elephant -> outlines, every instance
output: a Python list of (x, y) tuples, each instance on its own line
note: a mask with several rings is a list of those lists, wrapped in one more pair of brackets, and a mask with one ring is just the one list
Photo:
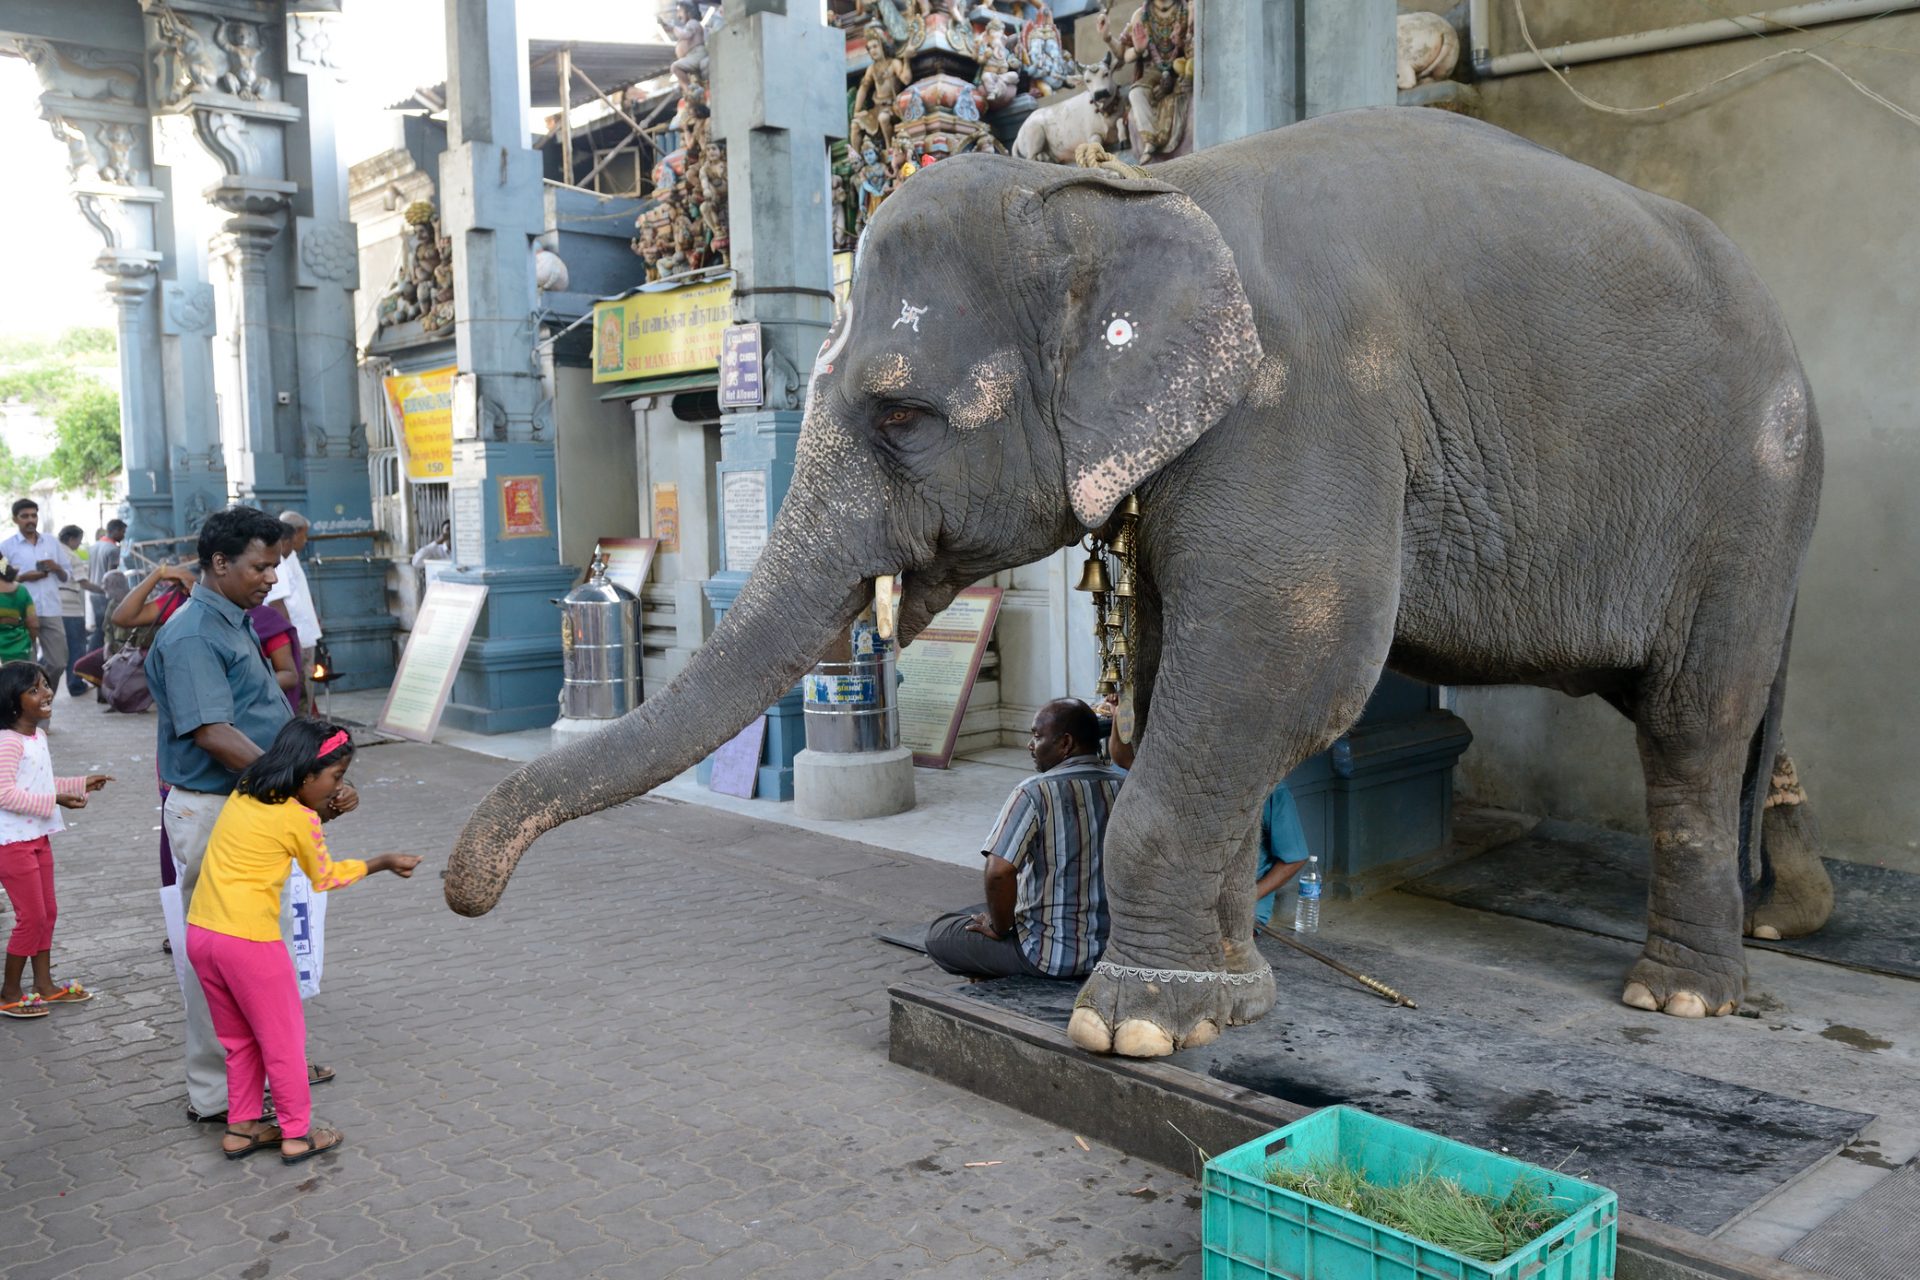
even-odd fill
[[(1703, 216), (1487, 124), (1449, 113), (1382, 107), (1329, 115), (1208, 149), (1131, 176), (986, 155), (955, 158), (914, 177), (878, 211), (859, 249), (851, 289), (813, 368), (790, 486), (757, 566), (711, 638), (670, 686), (600, 734), (526, 764), (483, 799), (458, 839), (445, 884), (449, 905), (470, 916), (493, 908), (526, 847), (553, 826), (640, 795), (692, 765), (786, 692), (899, 574), (899, 636), (907, 643), (966, 586), (1102, 531), (1128, 496), (1136, 500), (1135, 762), (1105, 830), (1104, 872), (1112, 921), (1106, 956), (1080, 989), (1067, 1033), (1086, 1050), (1149, 1058), (1201, 1043), (1272, 1008), (1275, 983), (1251, 936), (1258, 813), (1274, 783), (1354, 724), (1385, 668), (1440, 684), (1530, 684), (1603, 698), (1633, 722), (1643, 766), (1653, 850), (1646, 942), (1620, 993), (1627, 1005), (1688, 1017), (1729, 1014), (1744, 995), (1743, 930), (1806, 933), (1825, 921), (1811, 877), (1823, 877), (1803, 813), (1766, 784), (1776, 762), (1792, 609), (1817, 507), (1823, 451), (1811, 390), (1778, 308), (1739, 250)], [(1757, 835), (1775, 813), (1795, 830), (1772, 866)], [(1764, 893), (1776, 880), (1796, 886), (1776, 917)]]

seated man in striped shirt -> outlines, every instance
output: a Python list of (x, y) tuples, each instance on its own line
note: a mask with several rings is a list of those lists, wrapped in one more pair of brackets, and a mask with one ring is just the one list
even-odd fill
[(1059, 699), (1042, 707), (1033, 720), (1027, 749), (1039, 772), (1019, 784), (1006, 802), (983, 851), (986, 904), (971, 910), (943, 915), (929, 926), (926, 953), (947, 972), (972, 978), (1026, 975), (1068, 978), (1087, 975), (1104, 950), (1109, 924), (1101, 867), (1102, 842), (1110, 807), (1126, 774), (1099, 757), (1100, 724), (1092, 709), (1078, 699)]

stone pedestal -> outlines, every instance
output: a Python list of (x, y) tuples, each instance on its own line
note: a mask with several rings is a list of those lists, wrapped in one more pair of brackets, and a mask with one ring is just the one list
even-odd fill
[(916, 800), (911, 749), (900, 747), (889, 751), (864, 753), (833, 753), (802, 749), (793, 760), (795, 813), (800, 817), (821, 820), (850, 820), (888, 816), (912, 810)]

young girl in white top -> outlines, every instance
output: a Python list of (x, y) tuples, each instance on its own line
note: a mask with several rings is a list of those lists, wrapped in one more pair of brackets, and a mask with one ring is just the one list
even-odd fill
[[(77, 981), (56, 986), (51, 977), (50, 949), (56, 909), (49, 835), (65, 828), (57, 808), (84, 808), (87, 793), (99, 790), (110, 778), (104, 774), (59, 778), (54, 775), (42, 724), (51, 717), (54, 694), (41, 667), (25, 660), (0, 664), (0, 880), (13, 906), (16, 923), (6, 947), (4, 983), (0, 985), (0, 1014), (15, 1018), (45, 1017), (51, 1004), (83, 1002), (93, 995)], [(31, 958), (35, 989), (23, 990), (23, 972)]]

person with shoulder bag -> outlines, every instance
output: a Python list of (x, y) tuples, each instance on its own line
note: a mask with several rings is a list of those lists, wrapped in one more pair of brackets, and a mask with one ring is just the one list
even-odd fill
[(109, 618), (109, 653), (102, 666), (101, 686), (110, 710), (126, 713), (142, 713), (153, 704), (144, 669), (146, 654), (159, 630), (188, 599), (196, 577), (186, 565), (161, 564), (119, 602)]

